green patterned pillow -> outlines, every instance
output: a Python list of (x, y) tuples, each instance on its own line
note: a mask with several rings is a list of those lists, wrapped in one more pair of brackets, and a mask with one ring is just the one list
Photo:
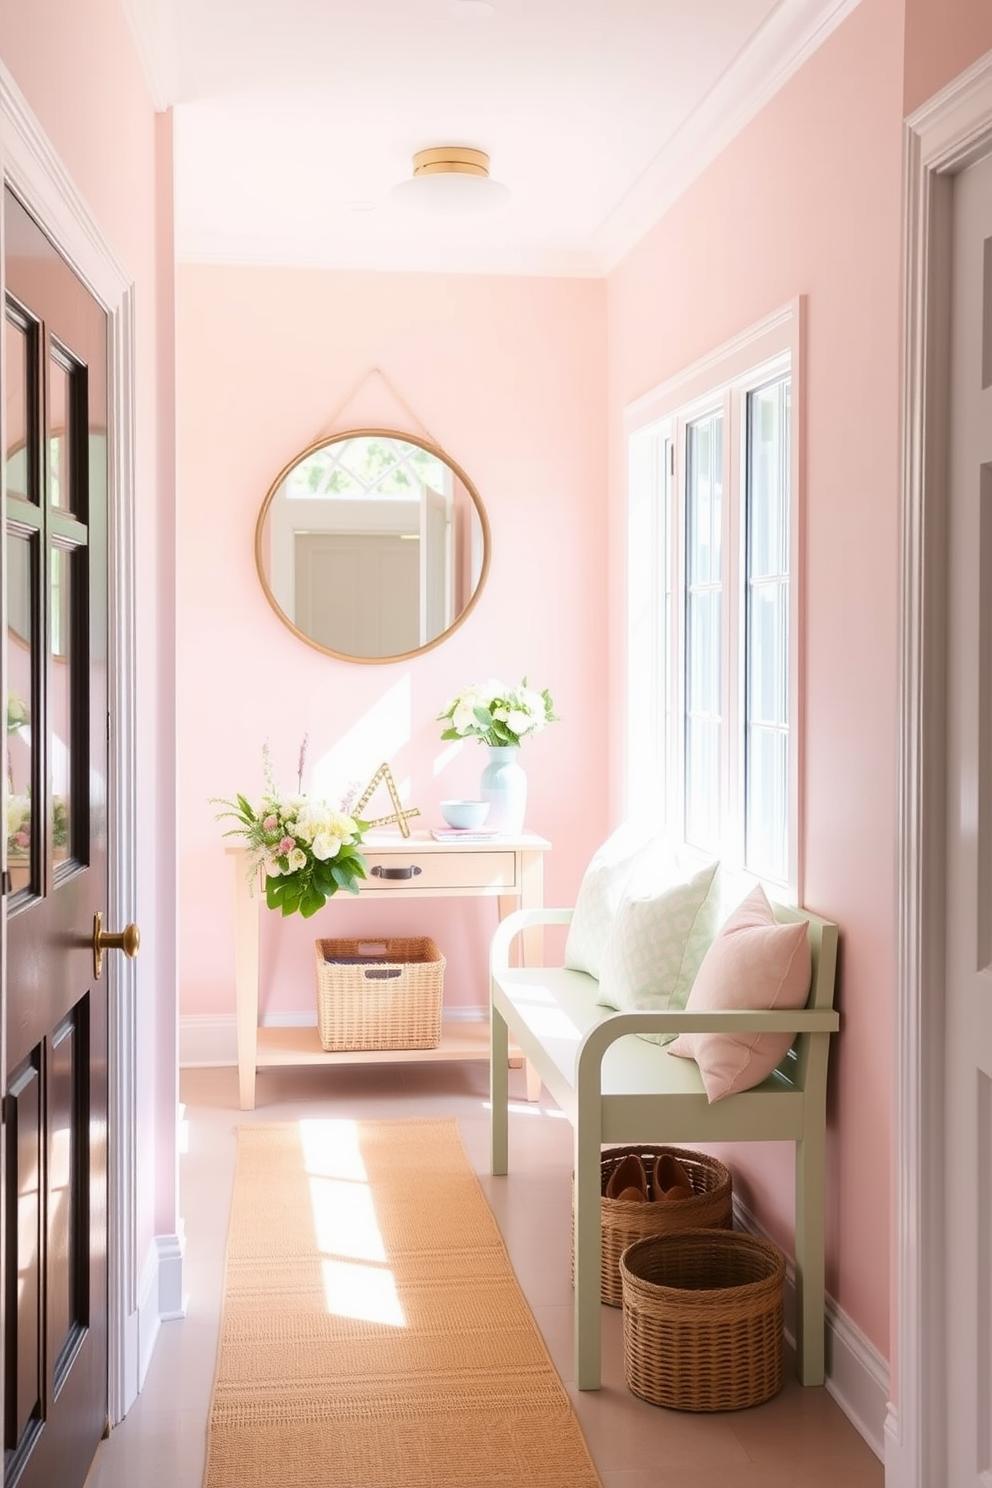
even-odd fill
[[(683, 882), (653, 892), (638, 886), (623, 894), (602, 959), (598, 1002), (625, 1011), (684, 1008), (700, 965), (720, 926), (721, 900), (718, 862), (712, 862)], [(654, 1042), (669, 1042), (668, 1036), (641, 1035)]]
[(564, 966), (599, 977), (604, 953), (624, 891), (637, 873), (639, 882), (647, 872), (652, 881), (669, 885), (684, 876), (676, 867), (672, 847), (662, 839), (645, 835), (644, 827), (625, 822), (599, 847), (586, 868), (578, 892), (564, 950)]

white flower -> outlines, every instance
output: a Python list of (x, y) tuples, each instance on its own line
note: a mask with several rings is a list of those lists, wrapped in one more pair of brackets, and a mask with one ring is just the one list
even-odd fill
[(502, 715), (498, 714), (495, 716), (502, 716), (503, 720), (510, 731), (519, 737), (529, 731), (534, 731), (537, 727), (536, 721), (531, 715), (519, 708), (508, 710), (503, 710)]
[(452, 717), (452, 725), (461, 733), (465, 733), (477, 724), (475, 710), (480, 704), (476, 698), (467, 695), (456, 704)]
[(301, 848), (297, 847), (290, 852), (287, 860), (289, 872), (295, 872), (306, 867), (307, 863), (307, 855)]
[(336, 856), (342, 844), (342, 839), (325, 830), (321, 829), (314, 835), (311, 845), (311, 849), (314, 857), (320, 860), (327, 860)]
[(515, 691), (514, 698), (517, 706), (529, 713), (534, 721), (535, 728), (543, 728), (546, 721), (546, 710), (545, 699), (541, 693), (533, 689), (521, 687)]
[(263, 864), (265, 872), (268, 877), (278, 877), (282, 874), (283, 870), (277, 857), (273, 856), (265, 859)]

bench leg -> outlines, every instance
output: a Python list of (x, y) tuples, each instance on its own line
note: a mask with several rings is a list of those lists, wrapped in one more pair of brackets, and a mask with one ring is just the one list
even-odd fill
[(491, 1121), (491, 1172), (495, 1175), (506, 1175), (508, 1168), (508, 1032), (506, 1023), (491, 998), (490, 1065)]
[(576, 1387), (581, 1390), (597, 1390), (601, 1384), (601, 1153), (598, 1120), (591, 1121), (592, 1133), (586, 1133), (580, 1110), (575, 1130), (574, 1150), (575, 1272), (574, 1325), (574, 1370)]
[(526, 1099), (530, 1102), (536, 1102), (540, 1100), (542, 1085), (541, 1075), (531, 1062), (525, 1061)]
[(821, 1130), (796, 1143), (796, 1265), (795, 1276), (797, 1373), (803, 1385), (823, 1385), (825, 1376), (825, 1133)]

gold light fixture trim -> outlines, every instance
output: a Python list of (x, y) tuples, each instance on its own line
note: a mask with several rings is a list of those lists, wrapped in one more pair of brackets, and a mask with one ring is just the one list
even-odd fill
[(482, 150), (464, 146), (443, 146), (423, 149), (413, 155), (413, 178), (433, 175), (454, 174), (487, 178), (489, 174), (489, 155)]

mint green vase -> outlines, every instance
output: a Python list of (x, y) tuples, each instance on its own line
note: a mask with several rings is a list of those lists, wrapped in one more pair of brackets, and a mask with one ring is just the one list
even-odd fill
[(519, 762), (520, 746), (488, 746), (489, 761), (482, 772), (480, 783), (480, 798), (489, 802), (489, 811), (484, 825), (488, 828), (494, 828), (503, 835), (516, 836), (523, 831), (527, 796), (527, 777)]

